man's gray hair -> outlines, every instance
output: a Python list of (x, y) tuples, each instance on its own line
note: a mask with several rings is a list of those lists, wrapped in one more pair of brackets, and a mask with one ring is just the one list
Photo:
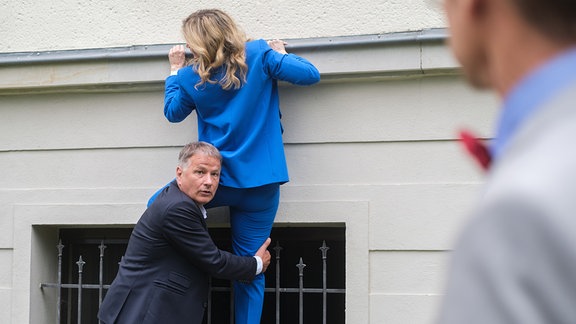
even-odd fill
[(188, 166), (190, 157), (196, 154), (202, 154), (214, 157), (218, 159), (222, 164), (222, 157), (220, 153), (217, 148), (210, 144), (202, 141), (192, 142), (188, 144), (183, 147), (179, 154), (178, 165), (185, 170)]

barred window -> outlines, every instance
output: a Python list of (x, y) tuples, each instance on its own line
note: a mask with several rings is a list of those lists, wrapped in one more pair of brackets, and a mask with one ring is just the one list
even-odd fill
[[(339, 324), (345, 322), (345, 229), (343, 224), (319, 224), (315, 227), (308, 224), (299, 226), (276, 224), (271, 235), (273, 240), (269, 249), (272, 255), (272, 261), (266, 273), (266, 288), (264, 306), (261, 323), (324, 323)], [(61, 245), (61, 273), (59, 317), (59, 323), (98, 323), (97, 314), (100, 303), (118, 270), (118, 263), (125, 251), (132, 228), (64, 228), (59, 230)], [(203, 323), (233, 323), (233, 305), (231, 299), (230, 281), (213, 278), (209, 307)], [(231, 251), (230, 228), (209, 228), (210, 233), (217, 245), (222, 249)], [(42, 287), (58, 288), (58, 284), (46, 283)]]

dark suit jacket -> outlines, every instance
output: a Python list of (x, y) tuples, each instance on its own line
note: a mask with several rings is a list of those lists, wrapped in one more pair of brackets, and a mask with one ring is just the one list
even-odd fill
[(192, 199), (180, 191), (175, 181), (172, 181), (144, 213), (134, 228), (117, 275), (106, 295), (99, 311), (99, 319), (105, 323), (143, 323), (198, 324), (202, 322), (208, 292), (209, 276), (237, 280), (252, 280), (255, 276), (257, 265), (254, 257), (240, 257), (217, 249), (207, 231), (205, 220), (200, 209)]

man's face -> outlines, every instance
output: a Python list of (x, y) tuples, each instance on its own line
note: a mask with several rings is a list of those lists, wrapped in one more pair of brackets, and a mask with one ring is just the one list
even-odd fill
[(478, 88), (486, 88), (490, 86), (489, 72), (484, 52), (485, 51), (483, 39), (482, 26), (482, 15), (478, 8), (480, 2), (467, 0), (444, 0), (444, 9), (448, 22), (450, 34), (450, 46), (454, 55), (461, 65), (464, 73), (469, 83)]
[(177, 178), (177, 182), (181, 191), (187, 195), (200, 205), (204, 205), (212, 200), (217, 189), (220, 176), (221, 164), (219, 159), (215, 157), (206, 155), (202, 153), (197, 153), (190, 157), (188, 161), (188, 165), (185, 169), (178, 165), (176, 172)]

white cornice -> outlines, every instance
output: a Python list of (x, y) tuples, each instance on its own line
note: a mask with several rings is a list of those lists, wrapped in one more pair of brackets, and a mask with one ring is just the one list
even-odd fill
[[(40, 52), (0, 53), (0, 95), (55, 92), (118, 91), (143, 91), (162, 88), (168, 69), (167, 53), (172, 44), (144, 45), (124, 47)], [(311, 60), (320, 70), (323, 82), (338, 82), (351, 79), (402, 77), (455, 73), (457, 66), (445, 44), (447, 33), (445, 29), (430, 29), (426, 30), (397, 33), (285, 40), (288, 42), (287, 50)]]

